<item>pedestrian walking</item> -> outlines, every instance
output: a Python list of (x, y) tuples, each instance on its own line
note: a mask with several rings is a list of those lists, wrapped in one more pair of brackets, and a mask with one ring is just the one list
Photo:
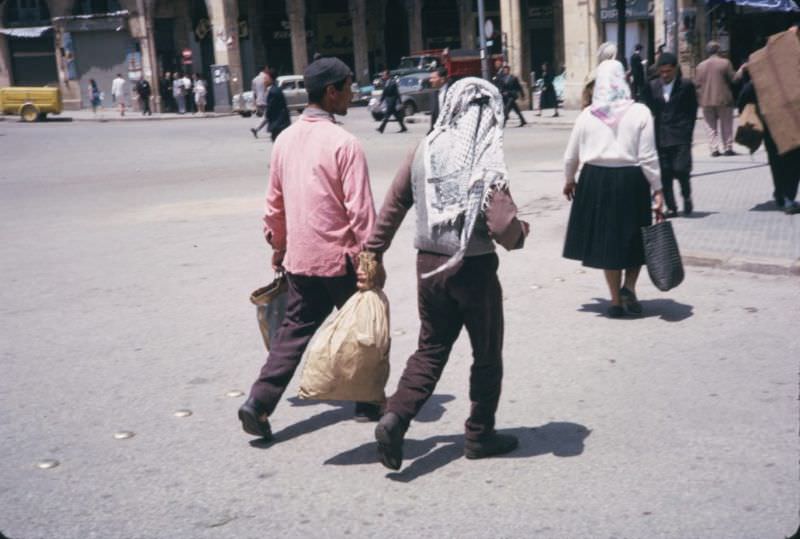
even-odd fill
[(553, 117), (559, 117), (557, 95), (554, 84), (554, 75), (550, 68), (549, 64), (546, 62), (541, 65), (543, 85), (540, 96), (539, 109), (537, 116), (541, 116), (542, 112), (545, 108), (554, 108), (554, 112)]
[(96, 109), (102, 105), (102, 95), (96, 82), (95, 79), (91, 79), (88, 88), (88, 94), (90, 103), (94, 114), (98, 113)]
[[(746, 105), (751, 104), (755, 106), (763, 125), (763, 139), (773, 182), (773, 197), (777, 208), (788, 214), (800, 213), (800, 204), (796, 200), (800, 178), (800, 147), (780, 155), (774, 139), (771, 134), (767, 121), (761, 114), (755, 86), (751, 80), (747, 80), (741, 91), (737, 104), (740, 115)], [(745, 78), (749, 79), (745, 73)]]
[[(643, 309), (636, 296), (636, 284), (644, 258), (644, 252), (641, 228), (651, 224), (653, 210), (660, 221), (663, 204), (658, 156), (656, 149), (652, 115), (647, 107), (632, 100), (622, 64), (615, 60), (606, 60), (597, 67), (591, 106), (580, 113), (573, 128), (565, 154), (566, 183), (562, 193), (572, 202), (563, 254), (567, 258), (581, 261), (584, 266), (603, 270), (612, 300), (606, 314), (611, 318), (619, 318), (627, 311), (632, 314), (640, 314)], [(581, 164), (582, 168), (577, 184), (574, 177)]]
[(637, 44), (634, 48), (634, 51), (630, 58), (630, 68), (631, 90), (633, 99), (639, 102), (643, 102), (643, 93), (646, 82), (645, 79), (645, 71), (644, 62), (641, 56), (643, 48), (641, 44)]
[(524, 98), (524, 90), (518, 78), (512, 74), (508, 65), (503, 66), (503, 89), (505, 93), (501, 94), (504, 101), (504, 126), (508, 119), (511, 110), (514, 110), (520, 121), (518, 127), (524, 127), (527, 123), (523, 116), (517, 103), (517, 99), (521, 97)]
[(150, 99), (152, 91), (150, 84), (144, 77), (137, 82), (136, 89), (141, 105), (142, 115), (148, 115), (152, 116), (150, 105)]
[(186, 88), (183, 79), (183, 73), (175, 73), (172, 83), (172, 93), (177, 105), (177, 110), (178, 114), (185, 114), (186, 110)]
[(125, 104), (127, 90), (126, 89), (126, 82), (122, 75), (118, 73), (112, 83), (111, 93), (112, 95), (112, 99), (119, 108), (120, 116), (124, 116), (126, 103)]
[[(312, 62), (305, 70), (304, 81), (309, 103), (299, 119), (277, 138), (271, 155), (264, 222), (265, 237), (273, 249), (272, 264), (276, 270), (285, 270), (288, 283), (288, 297), (285, 318), (272, 344), (266, 362), (238, 414), (246, 433), (271, 439), (270, 418), (293, 375), (311, 338), (334, 307), (340, 308), (357, 289), (355, 260), (375, 223), (375, 214), (366, 158), (361, 145), (356, 138), (334, 122), (333, 114), (345, 115), (352, 98), (352, 73), (343, 61), (328, 57)], [(356, 420), (377, 420), (381, 408), (375, 403), (356, 403)]]
[(495, 417), (501, 390), (503, 371), (502, 347), (504, 330), (501, 286), (497, 276), (498, 262), (493, 240), (510, 249), (522, 248), (529, 226), (517, 219), (516, 207), (510, 195), (502, 143), (505, 108), (502, 98), (495, 86), (474, 76), (453, 82), (444, 99), (440, 118), (435, 128), (408, 157), (397, 174), (387, 194), (374, 231), (366, 245), (366, 250), (381, 254), (386, 251), (411, 206), (416, 210), (416, 230), (418, 305), (421, 325), (418, 349), (408, 360), (395, 393), (387, 400), (386, 411), (375, 429), (380, 462), (394, 471), (402, 466), (403, 440), (410, 423), (433, 393), (461, 329), (465, 327), (470, 338), (474, 358), (469, 382), (471, 409), (465, 424), (465, 456), (471, 459), (489, 457), (512, 451), (518, 444), (516, 437), (495, 431)]
[(733, 110), (734, 106), (733, 85), (741, 79), (741, 71), (734, 72), (731, 61), (719, 55), (720, 45), (715, 41), (709, 41), (706, 47), (708, 58), (697, 65), (695, 80), (700, 105), (710, 141), (710, 149), (712, 157), (717, 157), (721, 155), (732, 156), (736, 154), (733, 149)]
[(395, 117), (399, 123), (401, 128), (399, 132), (404, 132), (408, 131), (403, 120), (404, 116), (401, 104), (399, 88), (395, 79), (391, 77), (389, 70), (385, 70), (382, 74), (382, 78), (384, 85), (380, 101), (384, 109), (383, 120), (377, 130), (382, 134), (391, 116)]
[(196, 107), (194, 101), (193, 82), (192, 78), (188, 72), (183, 75), (182, 81), (184, 88), (184, 93), (186, 101), (186, 110), (192, 114), (196, 113)]
[(251, 88), (254, 101), (256, 108), (256, 116), (261, 118), (258, 127), (249, 129), (255, 138), (258, 138), (258, 132), (267, 126), (269, 121), (266, 115), (267, 99), (267, 86), (266, 81), (270, 67), (266, 66), (251, 80)]
[(169, 72), (165, 72), (159, 82), (159, 89), (161, 100), (161, 112), (173, 112), (176, 110), (172, 93), (172, 74)]
[(432, 101), (430, 127), (428, 133), (432, 132), (436, 123), (440, 112), (441, 102), (445, 94), (446, 94), (448, 81), (447, 82), (448, 73), (446, 68), (442, 67), (439, 67), (433, 71), (429, 80), (431, 85), (436, 91), (431, 97)]
[(677, 207), (673, 189), (673, 179), (677, 179), (680, 185), (684, 215), (689, 216), (693, 211), (693, 204), (691, 196), (692, 144), (698, 106), (696, 89), (692, 82), (679, 76), (676, 55), (664, 51), (658, 61), (659, 78), (650, 82), (649, 106), (655, 119), (655, 129), (657, 146), (660, 163), (664, 197), (667, 209), (666, 217), (670, 218), (678, 216)]
[(273, 143), (280, 133), (290, 126), (290, 120), (288, 106), (283, 92), (277, 83), (277, 71), (274, 69), (270, 69), (265, 80), (267, 87), (267, 103), (265, 116), (268, 121), (266, 130), (270, 133)]
[(206, 109), (206, 104), (207, 90), (205, 80), (202, 75), (195, 74), (193, 77), (194, 78), (193, 83), (194, 100), (198, 112), (205, 115)]

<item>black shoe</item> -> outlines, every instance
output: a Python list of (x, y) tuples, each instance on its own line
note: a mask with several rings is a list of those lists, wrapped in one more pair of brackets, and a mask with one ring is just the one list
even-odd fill
[(516, 127), (525, 127), (527, 124), (527, 122), (523, 122), (521, 123)]
[(607, 309), (606, 313), (609, 318), (619, 318), (624, 316), (624, 311), (623, 307), (615, 305), (610, 305)]
[(495, 432), (483, 440), (477, 441), (466, 440), (464, 451), (466, 459), (479, 459), (509, 453), (518, 447), (518, 440), (514, 435), (502, 434)]
[(403, 133), (408, 131), (408, 129), (406, 128), (402, 129), (398, 132), (400, 133)]
[(676, 209), (670, 209), (663, 215), (668, 219), (678, 217), (678, 214)]
[(255, 138), (257, 139), (258, 138), (257, 131), (255, 128), (251, 128), (250, 130), (254, 137)]
[(688, 216), (692, 214), (693, 210), (693, 203), (691, 199), (692, 198), (685, 198), (684, 201), (684, 210), (683, 212), (685, 216)]
[(557, 112), (556, 112), (551, 116), (554, 117), (558, 117), (561, 115)]
[(403, 454), (402, 450), (404, 434), (407, 428), (402, 422), (397, 414), (390, 412), (382, 417), (375, 429), (375, 437), (378, 443), (378, 454), (380, 462), (386, 467), (392, 470), (399, 470), (402, 465)]
[(382, 134), (383, 134), (383, 130), (379, 127), (380, 128), (376, 128), (376, 131)]
[(731, 149), (729, 149), (724, 152), (725, 157), (726, 156), (734, 156), (738, 155), (738, 153)]
[(624, 307), (629, 313), (638, 315), (642, 313), (642, 308), (641, 304), (638, 300), (634, 292), (630, 290), (625, 287), (620, 289), (620, 296)]
[(272, 439), (271, 427), (266, 414), (260, 404), (254, 398), (249, 398), (239, 409), (238, 416), (242, 424), (243, 429), (246, 433), (263, 438), (268, 441)]
[(355, 406), (354, 419), (357, 422), (371, 422), (378, 421), (381, 416), (381, 409), (380, 405), (364, 402), (356, 402)]
[(715, 150), (711, 153), (711, 157), (718, 157), (722, 155), (719, 151)]
[(787, 215), (791, 215), (800, 213), (800, 204), (794, 201), (786, 201), (783, 206), (783, 210)]

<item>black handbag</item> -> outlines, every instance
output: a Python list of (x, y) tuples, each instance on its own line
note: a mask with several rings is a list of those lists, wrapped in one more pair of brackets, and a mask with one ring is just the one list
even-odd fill
[(270, 350), (270, 344), (274, 339), (285, 315), (288, 296), (288, 283), (285, 273), (278, 272), (271, 284), (253, 291), (249, 300), (257, 307), (257, 318), (259, 326), (266, 349)]
[(678, 286), (684, 280), (684, 270), (677, 242), (671, 222), (663, 221), (648, 227), (642, 227), (642, 233), (646, 263), (649, 275), (654, 285), (661, 291), (667, 291)]

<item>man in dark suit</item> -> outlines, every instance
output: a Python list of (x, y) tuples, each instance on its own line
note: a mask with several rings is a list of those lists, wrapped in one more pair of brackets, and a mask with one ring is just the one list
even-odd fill
[(398, 109), (400, 102), (400, 95), (399, 88), (395, 79), (391, 77), (389, 70), (384, 70), (382, 77), (384, 84), (384, 88), (381, 97), (381, 103), (385, 106), (385, 110), (382, 123), (377, 130), (382, 134), (391, 116), (395, 117), (401, 126), (400, 132), (405, 132), (407, 129), (403, 121), (403, 113), (402, 108)]
[(270, 133), (273, 143), (280, 133), (291, 124), (289, 116), (289, 112), (285, 97), (277, 82), (277, 73), (275, 69), (269, 69), (265, 82), (267, 86), (266, 107), (267, 131)]
[[(527, 123), (522, 114), (517, 103), (517, 99), (524, 96), (524, 90), (517, 77), (510, 73), (510, 68), (507, 64), (502, 71), (504, 79), (503, 88), (501, 92), (504, 102), (504, 126), (512, 109), (515, 111), (520, 121), (519, 127), (523, 127)], [(555, 116), (558, 115), (557, 108)]]
[(690, 179), (692, 166), (691, 148), (698, 105), (695, 85), (689, 80), (682, 79), (679, 75), (676, 55), (665, 51), (660, 57), (658, 63), (659, 78), (650, 82), (648, 105), (653, 113), (655, 121), (656, 140), (661, 168), (664, 198), (668, 209), (666, 217), (677, 217), (677, 207), (673, 191), (673, 179), (678, 179), (684, 203), (684, 215), (690, 215), (693, 210)]
[(439, 67), (433, 71), (429, 80), (432, 88), (436, 89), (436, 91), (431, 97), (433, 101), (431, 109), (431, 117), (430, 128), (428, 133), (432, 132), (439, 115), (440, 109), (440, 102), (443, 100), (447, 90), (447, 70), (443, 67)]
[(641, 55), (642, 49), (642, 44), (637, 44), (634, 48), (634, 52), (630, 59), (631, 89), (633, 97), (638, 101), (642, 101), (642, 95), (645, 83), (645, 72)]

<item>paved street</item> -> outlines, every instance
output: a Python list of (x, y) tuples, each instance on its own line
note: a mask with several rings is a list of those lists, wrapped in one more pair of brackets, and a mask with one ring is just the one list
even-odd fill
[[(66, 538), (446, 537), (463, 538), (783, 538), (798, 528), (798, 356), (800, 218), (771, 210), (771, 184), (764, 154), (710, 159), (699, 130), (695, 153), (695, 218), (675, 220), (680, 246), (688, 261), (686, 282), (669, 293), (658, 292), (643, 274), (639, 293), (646, 312), (640, 319), (605, 319), (606, 292), (601, 274), (560, 257), (569, 206), (561, 195), (561, 157), (569, 132), (569, 121), (517, 129), (510, 120), (505, 143), (514, 196), (533, 230), (524, 251), (500, 254), (505, 301), (505, 381), (497, 427), (520, 437), (520, 449), (495, 460), (469, 461), (463, 458), (462, 426), (468, 410), (469, 341), (462, 334), (435, 395), (408, 433), (403, 471), (391, 474), (376, 461), (371, 424), (355, 424), (348, 404), (297, 401), (297, 378), (274, 415), (275, 444), (263, 447), (242, 433), (235, 413), (249, 387), (265, 357), (249, 293), (272, 278), (260, 222), (271, 142), (249, 135), (255, 119), (223, 117), (180, 121), (60, 122), (26, 125), (9, 118), (0, 123), (0, 343), (0, 438), (0, 531), (11, 539)], [(417, 338), (412, 216), (408, 217), (386, 258), (393, 330), (391, 392)], [(379, 135), (364, 109), (354, 109), (343, 123), (365, 142), (376, 200), (380, 202), (404, 153), (427, 131), (427, 122), (411, 124), (411, 133)], [(60, 463), (53, 469), (36, 468), (46, 458)]]

